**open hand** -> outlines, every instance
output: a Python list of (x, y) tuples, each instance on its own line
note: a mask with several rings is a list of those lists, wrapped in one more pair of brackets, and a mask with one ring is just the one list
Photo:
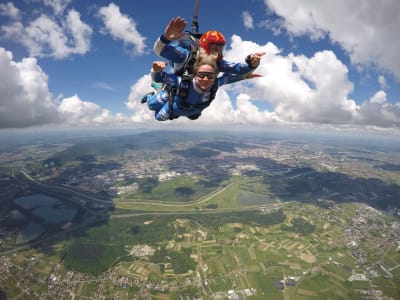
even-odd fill
[(165, 38), (171, 41), (179, 39), (184, 33), (184, 30), (187, 24), (187, 22), (181, 17), (178, 17), (171, 19), (169, 23), (165, 29), (164, 34), (163, 34)]

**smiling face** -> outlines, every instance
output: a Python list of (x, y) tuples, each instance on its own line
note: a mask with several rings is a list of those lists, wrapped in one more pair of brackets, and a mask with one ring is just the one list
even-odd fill
[(195, 79), (195, 83), (204, 91), (211, 87), (215, 81), (217, 75), (214, 69), (211, 65), (205, 64), (199, 67), (196, 73)]

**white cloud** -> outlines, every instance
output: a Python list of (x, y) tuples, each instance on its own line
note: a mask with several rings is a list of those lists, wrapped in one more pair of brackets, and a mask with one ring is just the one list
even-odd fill
[(95, 82), (91, 85), (92, 87), (101, 89), (109, 91), (115, 91), (115, 87), (114, 89), (112, 86), (105, 82), (101, 82), (102, 81), (98, 82)]
[(236, 117), (240, 123), (256, 125), (263, 125), (271, 123), (282, 122), (277, 118), (275, 114), (267, 111), (260, 111), (258, 107), (251, 102), (251, 96), (244, 94), (240, 94), (237, 98), (237, 106), (238, 108), (236, 112)]
[(92, 29), (86, 24), (81, 21), (79, 12), (72, 9), (68, 12), (64, 22), (57, 23), (52, 17), (42, 14), (26, 26), (21, 21), (16, 21), (10, 24), (2, 26), (2, 30), (6, 38), (19, 42), (27, 48), (31, 56), (38, 57), (48, 56), (60, 59), (65, 58), (73, 54), (85, 54), (90, 48), (90, 41), (92, 33)]
[(389, 103), (386, 98), (386, 93), (383, 91), (378, 91), (369, 101), (365, 101), (359, 108), (358, 123), (365, 125), (370, 125), (382, 127), (400, 127), (400, 103), (394, 104)]
[(369, 102), (372, 103), (380, 104), (380, 105), (384, 104), (387, 100), (387, 96), (385, 92), (383, 91), (378, 91), (374, 96), (370, 98)]
[(20, 19), (21, 15), (21, 14), (18, 8), (16, 8), (12, 2), (7, 2), (9, 3), (0, 3), (0, 15), (2, 15), (10, 17), (12, 19), (16, 20)]
[(218, 92), (215, 99), (198, 120), (194, 121), (182, 118), (173, 121), (159, 122), (154, 120), (154, 112), (148, 110), (147, 105), (140, 103), (141, 98), (150, 90), (151, 76), (146, 74), (131, 86), (131, 90), (125, 106), (132, 111), (131, 116), (115, 114), (91, 101), (82, 100), (78, 95), (53, 100), (48, 87), (48, 78), (38, 64), (36, 58), (26, 58), (18, 62), (13, 60), (11, 53), (0, 47), (0, 128), (23, 127), (50, 124), (66, 125), (75, 127), (86, 126), (115, 126), (133, 124), (143, 124), (163, 126), (168, 125), (186, 126), (191, 123), (199, 126), (256, 125), (261, 126), (294, 124), (298, 126), (326, 125), (341, 126), (375, 126), (383, 128), (400, 128), (400, 103), (391, 104), (384, 91), (378, 91), (358, 106), (349, 96), (352, 92), (353, 86), (347, 75), (347, 67), (330, 51), (316, 52), (312, 57), (290, 54), (284, 57), (272, 42), (261, 46), (249, 41), (244, 41), (238, 36), (233, 36), (231, 45), (224, 55), (226, 59), (232, 61), (242, 61), (245, 55), (257, 51), (265, 51), (262, 62), (257, 71), (264, 77), (239, 82), (221, 87)]
[(127, 15), (121, 13), (119, 7), (113, 3), (111, 3), (107, 6), (101, 7), (98, 12), (105, 25), (104, 33), (110, 34), (114, 39), (118, 39), (123, 41), (126, 46), (132, 46), (132, 55), (139, 55), (144, 53), (146, 48), (145, 41), (145, 37), (141, 36), (137, 30), (135, 21)]
[[(287, 124), (299, 126), (327, 125), (347, 127), (352, 126), (356, 127), (365, 125), (399, 129), (400, 125), (400, 103), (392, 104), (386, 99), (387, 95), (382, 91), (377, 91), (370, 99), (359, 105), (349, 97), (353, 90), (353, 83), (349, 80), (347, 67), (340, 61), (332, 51), (324, 51), (316, 52), (312, 57), (290, 54), (284, 57), (278, 48), (272, 43), (261, 45), (248, 41), (243, 41), (239, 36), (233, 35), (231, 39), (231, 44), (224, 53), (225, 59), (231, 61), (242, 61), (247, 54), (257, 51), (265, 52), (260, 67), (255, 71), (264, 77), (234, 83), (220, 88), (215, 99), (198, 120), (194, 121), (182, 118), (172, 121), (163, 122), (163, 124), (189, 124), (195, 122), (199, 125), (226, 125), (233, 124), (256, 125)], [(146, 75), (131, 87), (131, 92), (126, 106), (133, 111), (132, 119), (136, 122), (154, 122), (153, 112), (146, 111), (148, 106), (140, 104), (140, 99), (150, 88), (150, 76)], [(259, 109), (264, 106), (270, 109)], [(266, 105), (259, 105), (264, 101)]]
[(384, 89), (388, 86), (387, 85), (386, 78), (384, 76), (380, 75), (378, 77), (378, 82), (381, 88)]
[(79, 12), (73, 9), (68, 12), (66, 20), (67, 27), (70, 31), (72, 35), (72, 38), (74, 46), (70, 48), (70, 52), (74, 54), (84, 54), (90, 50), (90, 42), (92, 33), (92, 29), (86, 24), (81, 21)]
[(17, 128), (45, 124), (56, 121), (56, 107), (52, 100), (52, 96), (48, 89), (48, 77), (38, 65), (35, 58), (26, 58), (19, 62), (13, 61), (12, 53), (7, 51), (3, 48), (0, 48), (0, 128), (8, 128), (12, 127)]
[(237, 121), (230, 97), (224, 88), (220, 88), (217, 93), (215, 98), (211, 104), (202, 113), (201, 117), (198, 120), (190, 122), (199, 122), (199, 124), (210, 124), (222, 126), (236, 123)]
[(245, 10), (242, 14), (243, 23), (246, 29), (254, 29), (253, 19), (250, 13), (251, 12), (246, 11)]
[(71, 124), (81, 123), (86, 124), (90, 124), (94, 117), (95, 117), (101, 112), (101, 108), (96, 103), (85, 101), (83, 101), (76, 95), (68, 98), (64, 98), (58, 108), (58, 110), (65, 121)]
[(36, 58), (25, 58), (18, 62), (14, 61), (12, 53), (0, 47), (0, 128), (19, 128), (52, 124), (62, 126), (66, 125), (74, 127), (89, 126), (119, 126), (133, 123), (128, 117), (121, 114), (114, 114), (92, 102), (81, 100), (77, 95), (67, 98), (53, 99), (48, 87), (48, 77), (37, 63)]
[(142, 104), (141, 100), (144, 95), (152, 91), (151, 84), (151, 77), (149, 73), (141, 78), (135, 83), (131, 87), (131, 91), (126, 103), (127, 108), (133, 111), (131, 118), (133, 122), (138, 123), (145, 123), (149, 122), (156, 123), (154, 120), (154, 112), (149, 110), (146, 104)]
[(60, 120), (63, 125), (68, 125), (74, 127), (94, 127), (117, 126), (122, 126), (126, 125), (131, 124), (129, 118), (120, 114), (113, 115), (109, 110), (102, 108), (96, 104), (92, 102), (82, 100), (76, 95), (73, 96), (68, 98), (64, 98), (61, 103), (57, 108), (59, 115)]
[(381, 1), (370, 1), (358, 0), (348, 1), (344, 0), (330, 1), (310, 1), (302, 0), (298, 1), (284, 0), (264, 0), (267, 7), (283, 18), (282, 24), (292, 35), (308, 35), (316, 40), (328, 34), (331, 40), (338, 43), (348, 52), (353, 64), (363, 64), (367, 66), (375, 65), (384, 70), (392, 73), (400, 80), (400, 40), (392, 35), (400, 29), (400, 19), (398, 15), (400, 8), (400, 2), (395, 0)]
[(56, 15), (58, 15), (63, 14), (63, 13), (65, 9), (72, 0), (43, 0), (44, 5), (52, 7), (53, 10)]

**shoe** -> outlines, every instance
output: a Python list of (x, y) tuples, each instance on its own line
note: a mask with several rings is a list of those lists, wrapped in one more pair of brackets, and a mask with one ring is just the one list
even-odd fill
[(147, 101), (147, 97), (151, 95), (154, 95), (155, 93), (156, 92), (151, 92), (142, 97), (141, 102), (142, 103), (146, 103)]
[(191, 120), (195, 120), (199, 118), (201, 114), (199, 113), (200, 114), (191, 115), (186, 117), (189, 118)]

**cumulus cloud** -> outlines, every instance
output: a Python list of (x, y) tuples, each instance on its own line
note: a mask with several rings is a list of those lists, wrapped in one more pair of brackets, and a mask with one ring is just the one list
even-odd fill
[(0, 3), (0, 15), (8, 16), (10, 18), (16, 20), (20, 19), (21, 15), (21, 14), (18, 8), (16, 8), (12, 2), (7, 2), (9, 3)]
[(243, 23), (246, 29), (254, 29), (253, 19), (250, 13), (251, 12), (246, 11), (245, 10), (242, 14)]
[(122, 40), (126, 46), (131, 47), (133, 55), (139, 55), (144, 53), (146, 47), (145, 43), (145, 39), (137, 30), (135, 21), (127, 15), (121, 13), (119, 7), (113, 3), (111, 3), (107, 6), (101, 7), (98, 12), (99, 16), (103, 21), (106, 27), (103, 29), (103, 33), (109, 34), (115, 39)]
[(168, 125), (186, 126), (195, 122), (197, 126), (255, 125), (260, 126), (294, 124), (301, 126), (319, 125), (346, 126), (375, 126), (383, 128), (400, 128), (400, 104), (389, 101), (387, 94), (382, 90), (375, 91), (373, 95), (358, 105), (350, 96), (353, 90), (353, 85), (348, 76), (348, 69), (335, 55), (332, 51), (319, 51), (310, 57), (292, 54), (283, 55), (273, 43), (259, 45), (253, 42), (243, 40), (238, 36), (234, 35), (224, 54), (226, 59), (232, 61), (243, 61), (246, 54), (261, 51), (266, 53), (257, 71), (263, 77), (239, 82), (221, 87), (218, 91), (215, 99), (198, 120), (194, 121), (182, 118), (173, 121), (159, 122), (154, 120), (154, 112), (148, 110), (147, 105), (140, 103), (140, 99), (151, 90), (151, 74), (145, 74), (137, 81), (132, 84), (129, 96), (125, 104), (132, 115), (114, 114), (91, 101), (81, 99), (78, 95), (54, 100), (48, 86), (48, 76), (40, 67), (35, 58), (29, 57), (17, 62), (13, 60), (12, 53), (0, 47), (0, 128), (13, 128), (52, 124), (64, 125), (76, 127), (85, 126), (115, 126), (141, 124), (164, 126)]
[(69, 4), (72, 0), (43, 0), (44, 5), (51, 7), (56, 15), (59, 15), (63, 13), (65, 9)]
[(378, 91), (375, 95), (361, 105), (358, 111), (358, 123), (365, 125), (372, 125), (382, 127), (391, 127), (394, 123), (398, 128), (400, 125), (400, 103), (392, 104), (387, 101), (387, 94), (383, 91)]
[(140, 103), (141, 98), (146, 94), (152, 91), (151, 84), (151, 78), (150, 74), (146, 74), (135, 83), (131, 87), (130, 93), (126, 103), (125, 103), (128, 109), (132, 110), (133, 113), (131, 117), (132, 121), (136, 123), (156, 123), (154, 120), (154, 112), (148, 110), (147, 105)]
[(48, 75), (40, 68), (35, 58), (25, 58), (18, 62), (14, 61), (12, 53), (0, 47), (0, 129), (7, 128), (20, 128), (53, 124), (61, 126), (71, 126), (75, 127), (88, 126), (119, 126), (133, 123), (128, 117), (121, 114), (112, 114), (109, 110), (102, 108), (93, 102), (81, 100), (77, 95), (71, 97), (54, 100), (48, 86)]
[(77, 124), (83, 124), (87, 125), (97, 116), (101, 113), (101, 108), (96, 104), (92, 102), (83, 101), (76, 95), (68, 98), (64, 98), (61, 103), (57, 109), (60, 115), (64, 122), (72, 125)]
[(115, 91), (115, 88), (108, 84), (109, 83), (98, 81), (100, 82), (95, 82), (91, 85), (92, 87), (104, 90), (111, 91)]
[(48, 77), (38, 65), (35, 58), (26, 58), (19, 62), (13, 61), (12, 53), (7, 51), (3, 48), (0, 48), (0, 128), (14, 127), (15, 128), (46, 124), (47, 123), (56, 121), (55, 117), (56, 107), (52, 100), (52, 96), (48, 89)]
[(387, 85), (386, 78), (384, 76), (380, 75), (378, 77), (378, 82), (381, 88), (384, 89), (388, 86)]
[(129, 118), (120, 114), (113, 115), (109, 110), (102, 108), (98, 105), (92, 102), (88, 101), (83, 101), (76, 95), (73, 96), (68, 98), (64, 98), (60, 104), (57, 109), (60, 122), (64, 125), (83, 127), (112, 126), (121, 126), (130, 124)]
[(92, 28), (80, 20), (80, 13), (73, 9), (70, 9), (64, 19), (58, 21), (49, 15), (42, 14), (28, 24), (24, 24), (20, 21), (16, 20), (8, 24), (0, 27), (6, 39), (11, 39), (24, 45), (27, 49), (30, 55), (34, 57), (53, 57), (59, 59), (65, 58), (73, 54), (84, 54), (90, 50), (90, 41), (92, 33)]
[[(250, 41), (242, 40), (238, 35), (232, 35), (231, 42), (224, 54), (225, 59), (231, 61), (243, 61), (245, 55), (258, 51), (265, 51), (261, 64), (255, 72), (260, 73), (263, 77), (239, 82), (224, 86), (219, 89), (214, 100), (209, 107), (204, 110), (201, 117), (195, 123), (201, 125), (225, 125), (234, 124), (257, 125), (278, 125), (295, 124), (299, 126), (321, 125), (342, 126), (374, 126), (399, 129), (400, 125), (400, 103), (392, 104), (384, 91), (378, 91), (359, 105), (350, 97), (354, 87), (348, 76), (348, 67), (337, 58), (334, 52), (326, 50), (317, 52), (310, 57), (292, 54), (283, 55), (277, 47), (271, 43), (260, 45)], [(140, 103), (140, 99), (150, 87), (150, 76), (147, 74), (131, 87), (131, 92), (126, 106), (133, 111), (132, 119), (136, 122), (153, 122), (153, 113), (146, 111), (147, 107)], [(176, 120), (163, 122), (170, 124), (189, 124), (193, 122), (185, 118), (180, 118)]]
[(327, 35), (334, 42), (340, 44), (348, 53), (353, 64), (360, 64), (368, 66), (374, 65), (393, 74), (400, 80), (400, 40), (392, 36), (400, 27), (400, 20), (397, 15), (400, 10), (400, 2), (395, 0), (383, 1), (366, 1), (360, 0), (348, 1), (344, 0), (330, 1), (316, 1), (264, 0), (267, 7), (278, 15), (282, 17), (282, 25), (287, 31), (296, 36), (307, 35), (314, 39), (318, 39)]

